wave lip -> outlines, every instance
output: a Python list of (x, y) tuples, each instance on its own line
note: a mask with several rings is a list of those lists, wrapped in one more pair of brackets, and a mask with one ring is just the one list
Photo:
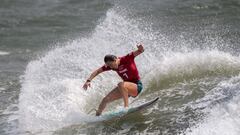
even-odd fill
[(164, 56), (159, 64), (155, 66), (156, 68), (154, 69), (145, 76), (146, 80), (149, 84), (148, 85), (149, 89), (163, 89), (168, 88), (173, 84), (186, 81), (188, 80), (199, 79), (207, 77), (215, 77), (222, 76), (229, 77), (238, 75), (240, 72), (240, 59), (238, 56), (234, 56), (229, 53), (222, 52), (217, 50), (209, 50), (207, 51), (194, 51), (185, 53), (171, 52), (171, 53)]

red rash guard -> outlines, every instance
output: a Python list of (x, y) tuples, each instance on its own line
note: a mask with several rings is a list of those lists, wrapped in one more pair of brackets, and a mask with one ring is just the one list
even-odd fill
[(139, 79), (140, 81), (140, 77), (135, 63), (134, 58), (135, 58), (133, 52), (130, 53), (125, 56), (121, 57), (120, 58), (120, 63), (118, 67), (118, 69), (111, 69), (109, 66), (105, 65), (102, 66), (102, 70), (105, 71), (112, 70), (116, 71), (121, 78), (125, 81), (133, 82), (136, 83)]

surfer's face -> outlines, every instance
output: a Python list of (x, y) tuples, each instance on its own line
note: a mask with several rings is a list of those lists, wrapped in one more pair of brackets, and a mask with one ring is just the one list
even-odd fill
[(110, 61), (106, 62), (106, 65), (110, 67), (112, 69), (118, 69), (117, 59), (113, 60), (115, 61)]

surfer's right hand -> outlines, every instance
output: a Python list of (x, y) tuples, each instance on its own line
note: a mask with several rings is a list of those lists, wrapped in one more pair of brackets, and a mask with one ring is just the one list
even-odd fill
[(88, 82), (84, 82), (86, 83), (83, 85), (84, 90), (87, 90), (88, 86), (89, 88), (91, 84), (89, 83), (91, 82), (86, 81)]

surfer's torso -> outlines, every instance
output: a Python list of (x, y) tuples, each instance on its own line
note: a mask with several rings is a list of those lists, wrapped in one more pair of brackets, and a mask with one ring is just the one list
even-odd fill
[(117, 69), (112, 69), (108, 66), (104, 65), (105, 66), (102, 66), (103, 71), (112, 70), (116, 71), (121, 78), (125, 81), (133, 82), (136, 83), (139, 79), (140, 81), (140, 78), (137, 67), (136, 66), (134, 59), (135, 58), (133, 52), (130, 53), (125, 56), (121, 57), (120, 58), (120, 64), (119, 64)]

